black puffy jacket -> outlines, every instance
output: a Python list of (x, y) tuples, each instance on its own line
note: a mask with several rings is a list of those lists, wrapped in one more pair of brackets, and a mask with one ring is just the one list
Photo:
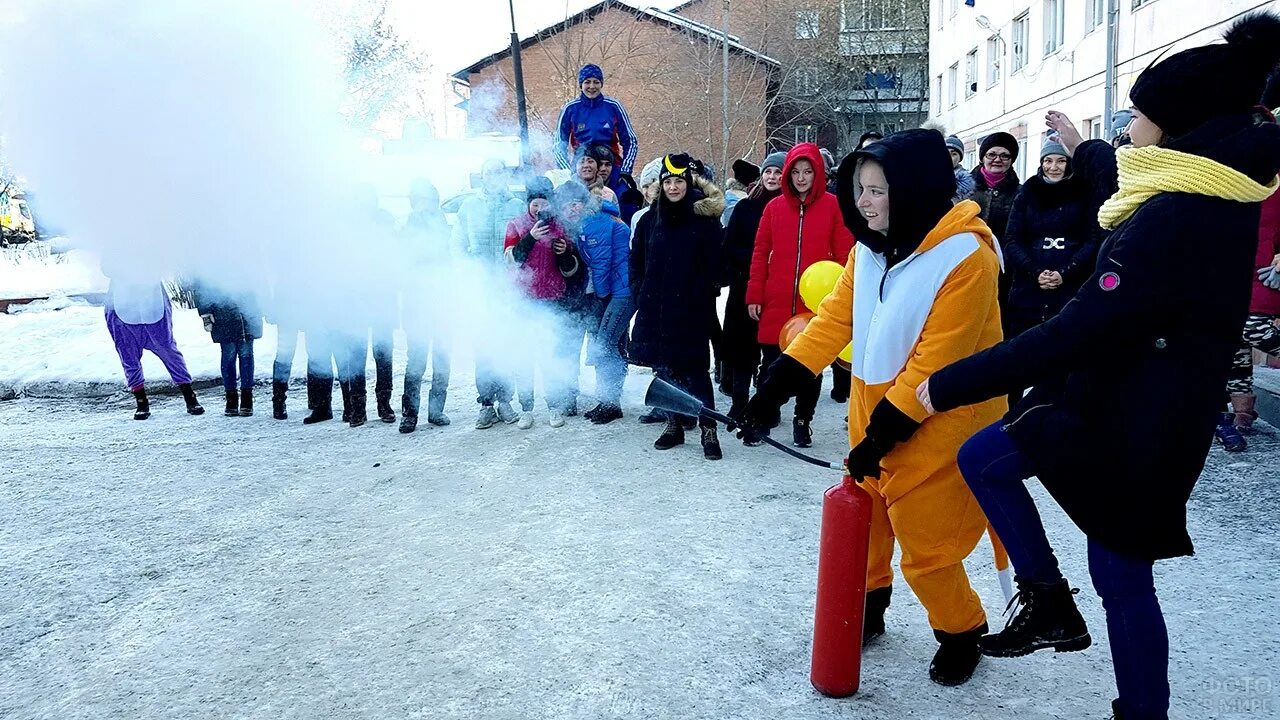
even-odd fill
[[(1021, 330), (1040, 323), (1055, 315), (1092, 273), (1101, 239), (1101, 231), (1097, 224), (1097, 206), (1093, 206), (1086, 185), (1076, 177), (1070, 176), (1056, 183), (1047, 182), (1040, 173), (1026, 180), (1014, 201), (1002, 245), (1006, 268), (1012, 283), (1007, 309), (1014, 316), (1012, 326)], [(1041, 289), (1038, 276), (1045, 271), (1054, 271), (1063, 275), (1063, 286), (1050, 290)]]
[[(1203, 467), (1224, 402), (1224, 389), (1248, 307), (1261, 205), (1192, 194), (1166, 192), (1155, 195), (1115, 229), (1102, 246), (1095, 271), (1057, 316), (999, 345), (948, 366), (931, 377), (929, 384), (934, 407), (941, 412), (1030, 386), (1034, 389), (1007, 415), (1004, 427), (1045, 487), (1086, 535), (1113, 551), (1152, 560), (1192, 553), (1192, 544), (1186, 528), (1186, 502)], [(1203, 156), (1239, 170), (1260, 183), (1270, 182), (1280, 164), (1280, 126), (1248, 114), (1220, 118), (1170, 144), (1170, 149)]]

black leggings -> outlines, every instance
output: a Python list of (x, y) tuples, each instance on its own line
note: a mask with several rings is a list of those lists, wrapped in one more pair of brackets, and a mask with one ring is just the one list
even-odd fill
[[(795, 400), (795, 418), (809, 421), (813, 419), (821, 389), (822, 378), (820, 374), (810, 382), (799, 388)], [(782, 353), (778, 345), (760, 344), (762, 361), (761, 372), (763, 378), (769, 367)]]

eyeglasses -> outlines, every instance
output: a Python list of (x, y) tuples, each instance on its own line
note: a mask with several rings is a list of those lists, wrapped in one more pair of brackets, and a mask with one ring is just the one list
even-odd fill
[(1009, 153), (995, 152), (989, 152), (983, 157), (988, 160), (1011, 160), (1013, 156)]

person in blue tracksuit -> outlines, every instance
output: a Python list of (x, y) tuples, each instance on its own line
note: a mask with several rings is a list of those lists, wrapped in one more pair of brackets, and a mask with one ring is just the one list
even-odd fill
[(559, 167), (570, 168), (570, 162), (579, 146), (605, 145), (613, 152), (615, 159), (610, 177), (606, 184), (612, 185), (618, 176), (631, 173), (638, 149), (637, 142), (629, 117), (620, 102), (601, 93), (604, 80), (603, 71), (595, 64), (586, 64), (579, 72), (580, 95), (563, 106), (558, 125), (558, 140), (555, 147), (556, 160)]

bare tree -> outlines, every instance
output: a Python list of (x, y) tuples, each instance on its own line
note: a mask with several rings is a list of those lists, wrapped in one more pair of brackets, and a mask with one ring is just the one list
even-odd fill
[(397, 33), (387, 17), (387, 0), (367, 0), (357, 9), (355, 22), (359, 23), (352, 34), (345, 56), (345, 78), (350, 98), (349, 120), (357, 127), (369, 129), (384, 113), (401, 108), (411, 89), (411, 84), (428, 70), (425, 56), (415, 50)]

